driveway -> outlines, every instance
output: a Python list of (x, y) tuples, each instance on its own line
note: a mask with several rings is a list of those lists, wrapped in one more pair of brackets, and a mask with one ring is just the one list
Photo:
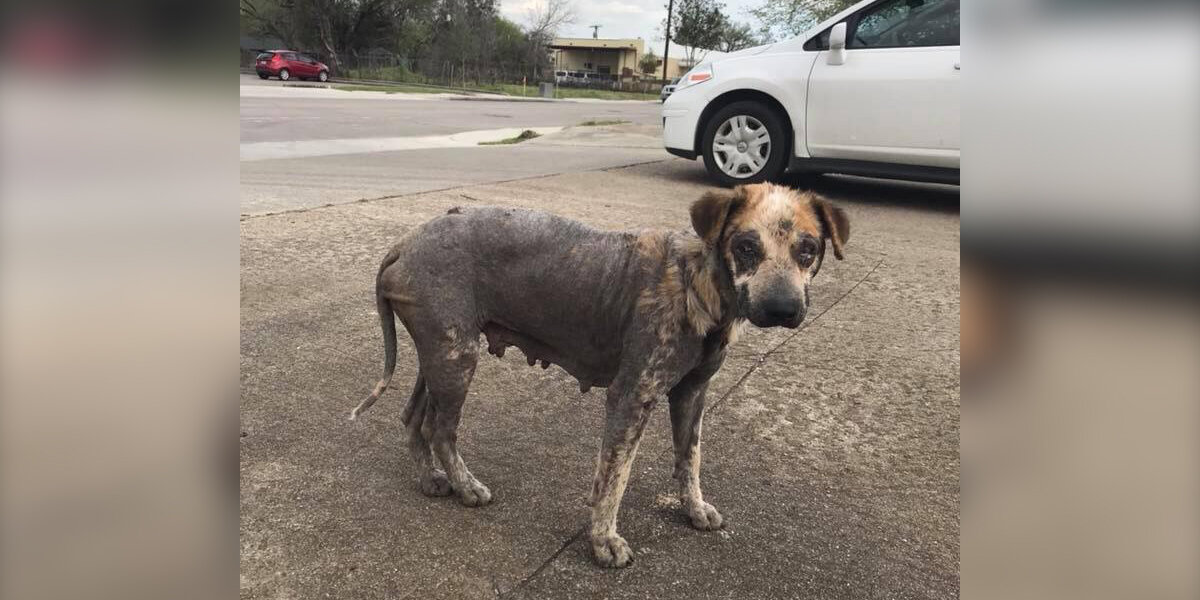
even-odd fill
[[(245, 211), (241, 224), (242, 289), (241, 590), (242, 598), (958, 598), (959, 224), (956, 189), (824, 177), (811, 184), (848, 211), (853, 231), (845, 261), (828, 261), (813, 286), (811, 315), (799, 330), (748, 330), (710, 388), (704, 440), (704, 494), (728, 519), (724, 531), (705, 533), (690, 529), (673, 499), (669, 422), (661, 409), (647, 430), (621, 511), (620, 530), (638, 554), (631, 568), (613, 572), (593, 566), (586, 537), (587, 497), (600, 435), (604, 390), (583, 393), (561, 369), (529, 368), (518, 351), (499, 359), (483, 354), (460, 429), (460, 448), (476, 476), (490, 487), (496, 500), (484, 509), (466, 509), (452, 498), (428, 499), (418, 492), (399, 417), (417, 363), (410, 340), (402, 331), (395, 387), (359, 422), (345, 419), (379, 377), (383, 354), (372, 292), (376, 268), (389, 246), (409, 229), (456, 206), (486, 204), (549, 210), (602, 228), (688, 227), (687, 206), (709, 188), (702, 166), (641, 147), (636, 123), (626, 131), (572, 130), (517, 146), (486, 148), (493, 165), (541, 159), (540, 171), (515, 169), (506, 180), (478, 176), (471, 163), (480, 149), (447, 149), (446, 189), (408, 190), (380, 182), (377, 196), (352, 200), (333, 189), (325, 202), (293, 205), (282, 211)], [(404, 172), (415, 151), (341, 156), (339, 160), (392, 161)]]

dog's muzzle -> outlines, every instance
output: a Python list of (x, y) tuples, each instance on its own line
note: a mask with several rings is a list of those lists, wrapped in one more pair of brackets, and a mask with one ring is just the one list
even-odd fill
[(756, 326), (764, 328), (781, 326), (789, 328), (796, 328), (802, 323), (806, 315), (806, 307), (801, 297), (797, 296), (776, 296), (765, 299), (749, 320)]

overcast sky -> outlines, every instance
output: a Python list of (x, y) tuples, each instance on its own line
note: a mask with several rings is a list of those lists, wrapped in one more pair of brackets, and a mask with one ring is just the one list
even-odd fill
[[(558, 34), (564, 37), (592, 37), (591, 25), (600, 25), (599, 38), (643, 38), (651, 47), (662, 44), (660, 25), (666, 15), (666, 0), (574, 0), (574, 10), (577, 17), (574, 24), (564, 27)], [(501, 0), (501, 11), (504, 16), (522, 25), (528, 24), (528, 10), (543, 0)], [(766, 0), (724, 0), (726, 14), (738, 22), (749, 22), (757, 30), (757, 24), (747, 11), (760, 5)], [(661, 48), (655, 51), (661, 55)]]

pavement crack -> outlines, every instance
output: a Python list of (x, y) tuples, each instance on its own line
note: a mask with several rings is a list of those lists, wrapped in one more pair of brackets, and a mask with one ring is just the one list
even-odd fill
[(252, 214), (244, 213), (240, 215), (240, 222), (275, 216), (298, 214), (330, 208), (335, 208), (347, 205), (373, 202), (468, 189), (479, 187), (545, 179), (571, 173), (605, 172), (668, 161), (673, 159), (659, 159), (591, 169), (585, 169), (578, 171), (566, 171), (495, 181), (474, 182), (467, 184), (450, 186), (443, 188), (425, 190), (360, 199), (309, 207), (262, 213)]
[(498, 595), (498, 598), (512, 597), (513, 594), (522, 589), (535, 579), (569, 547), (581, 538), (589, 527), (585, 525), (581, 527), (552, 554), (546, 559), (529, 575), (524, 578), (509, 590)]

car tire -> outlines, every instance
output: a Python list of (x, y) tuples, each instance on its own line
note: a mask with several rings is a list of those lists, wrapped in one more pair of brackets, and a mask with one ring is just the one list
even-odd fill
[(329, 77), (328, 71), (323, 70), (319, 71), (317, 79), (323, 83), (328, 81)]
[(279, 71), (279, 79), (282, 81), (289, 81), (291, 77), (290, 71), (285, 68)]
[(259, 73), (258, 75), (260, 79), (264, 80), (268, 79), (269, 75), (264, 73)]
[[(702, 138), (701, 152), (708, 173), (722, 185), (728, 187), (778, 179), (786, 169), (790, 150), (785, 118), (769, 106), (755, 101), (738, 101), (720, 109), (707, 121)], [(723, 137), (739, 141), (730, 151), (738, 154), (720, 153), (714, 146), (719, 131)], [(744, 138), (754, 135), (759, 131), (765, 131), (767, 136), (765, 144), (758, 139), (745, 142)], [(736, 118), (741, 118), (742, 128), (734, 128)], [(751, 145), (757, 142), (766, 149), (757, 150)]]

